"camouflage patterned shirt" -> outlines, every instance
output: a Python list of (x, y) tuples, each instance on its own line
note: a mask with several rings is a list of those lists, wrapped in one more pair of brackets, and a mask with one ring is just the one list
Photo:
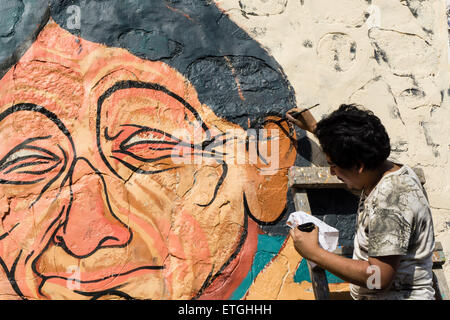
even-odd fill
[[(391, 255), (401, 255), (401, 260), (392, 284), (390, 288), (384, 291), (376, 290), (376, 278), (370, 278), (370, 289), (354, 285), (350, 286), (351, 294), (354, 299), (387, 299), (392, 300), (415, 299), (434, 299), (434, 290), (432, 286), (432, 254), (434, 247), (434, 234), (432, 218), (426, 194), (418, 178), (412, 169), (404, 164), (400, 169), (384, 176), (368, 196), (361, 196), (355, 235), (353, 259), (368, 261), (368, 257), (375, 257)], [(375, 275), (375, 270), (371, 270), (371, 274)]]

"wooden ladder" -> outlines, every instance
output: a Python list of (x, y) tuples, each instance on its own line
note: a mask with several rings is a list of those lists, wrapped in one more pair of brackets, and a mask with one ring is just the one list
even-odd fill
[[(307, 189), (331, 189), (342, 188), (346, 189), (346, 185), (334, 176), (331, 175), (328, 167), (297, 167), (295, 166), (290, 168), (288, 178), (288, 184), (293, 194), (295, 207), (296, 211), (303, 211), (312, 215), (307, 193)], [(442, 265), (446, 262), (441, 243), (437, 242), (433, 254), (433, 282), (437, 300), (448, 300), (450, 299), (448, 286), (443, 272)], [(310, 274), (314, 295), (316, 300), (329, 300), (330, 298), (328, 283), (325, 270), (316, 265), (313, 269), (308, 262), (308, 267)], [(335, 252), (336, 254), (348, 256), (353, 253), (353, 247), (339, 247)], [(425, 184), (425, 177), (422, 169), (418, 168), (412, 168), (419, 178), (422, 184)]]

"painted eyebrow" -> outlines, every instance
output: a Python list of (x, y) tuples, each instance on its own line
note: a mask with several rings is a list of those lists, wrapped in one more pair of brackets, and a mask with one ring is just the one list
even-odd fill
[(148, 82), (144, 82), (132, 80), (125, 80), (123, 81), (118, 81), (112, 86), (108, 89), (99, 97), (97, 105), (97, 136), (99, 135), (100, 125), (99, 121), (101, 117), (101, 109), (104, 101), (117, 91), (122, 90), (134, 88), (141, 89), (146, 89), (160, 91), (173, 98), (183, 105), (195, 118), (200, 123), (202, 128), (207, 134), (207, 139), (210, 139), (210, 134), (208, 126), (204, 122), (199, 114), (195, 108), (191, 106), (188, 102), (173, 92), (169, 90), (165, 87), (156, 83)]

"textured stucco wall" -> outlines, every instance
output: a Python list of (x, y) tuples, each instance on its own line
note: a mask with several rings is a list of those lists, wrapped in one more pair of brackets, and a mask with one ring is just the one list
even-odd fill
[[(287, 186), (287, 169), (294, 164), (306, 166), (326, 164), (314, 138), (299, 130), (293, 133), (282, 117), (291, 107), (321, 104), (313, 112), (317, 119), (345, 102), (363, 103), (382, 119), (392, 139), (392, 159), (424, 169), (437, 237), (450, 257), (449, 136), (448, 124), (450, 99), (447, 33), (444, 1), (284, 0), (170, 0), (160, 1), (138, 0), (114, 1), (0, 0), (0, 227), (0, 299), (54, 299), (127, 298), (176, 299), (313, 299), (306, 266), (289, 241), (284, 222), (293, 205)], [(352, 217), (348, 212), (354, 199), (345, 200), (344, 209), (335, 204), (342, 194), (313, 195), (312, 206), (323, 212), (330, 203), (330, 215), (321, 217), (341, 227), (346, 241), (351, 241)], [(336, 296), (349, 290), (347, 284), (329, 275), (330, 289)], [(242, 154), (228, 151), (242, 149)], [(248, 161), (238, 161), (243, 154)], [(448, 280), (450, 267), (445, 265)]]

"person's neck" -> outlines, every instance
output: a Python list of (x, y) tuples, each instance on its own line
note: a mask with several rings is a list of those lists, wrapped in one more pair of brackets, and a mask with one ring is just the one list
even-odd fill
[(376, 186), (382, 178), (385, 175), (398, 169), (398, 166), (392, 162), (388, 160), (385, 160), (380, 166), (374, 169), (366, 171), (366, 182), (364, 186), (363, 191), (367, 197)]

